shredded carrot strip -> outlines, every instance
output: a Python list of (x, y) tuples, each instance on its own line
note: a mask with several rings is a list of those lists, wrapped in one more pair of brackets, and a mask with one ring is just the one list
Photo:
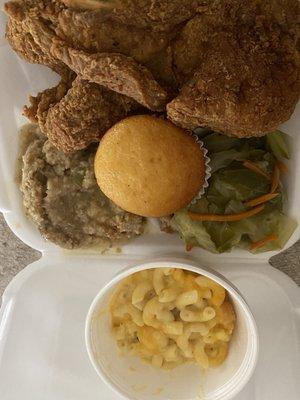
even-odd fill
[(189, 244), (187, 244), (186, 247), (186, 251), (188, 252), (192, 250), (193, 248), (193, 246)]
[(286, 164), (281, 161), (277, 160), (276, 165), (277, 163), (277, 166), (281, 173), (288, 173), (288, 168)]
[(224, 222), (228, 222), (239, 221), (243, 219), (248, 218), (259, 213), (260, 212), (264, 209), (264, 205), (261, 205), (241, 213), (233, 214), (222, 215), (214, 214), (199, 214), (190, 212), (188, 213), (189, 217), (193, 220), (200, 221), (209, 221)]
[(273, 172), (271, 188), (270, 192), (273, 194), (278, 187), (280, 178), (280, 171), (277, 165), (275, 164), (274, 170)]
[(263, 195), (248, 201), (244, 202), (244, 204), (248, 207), (252, 207), (256, 206), (260, 204), (262, 204), (271, 200), (277, 196), (278, 196), (279, 193), (270, 193)]
[(271, 177), (263, 170), (254, 163), (250, 161), (246, 160), (243, 163), (243, 164), (246, 168), (263, 176), (268, 180), (271, 180)]
[(278, 235), (274, 234), (270, 234), (272, 235), (267, 236), (264, 238), (256, 242), (253, 242), (250, 248), (251, 250), (255, 250), (262, 247), (266, 244), (270, 242), (274, 241), (278, 239)]

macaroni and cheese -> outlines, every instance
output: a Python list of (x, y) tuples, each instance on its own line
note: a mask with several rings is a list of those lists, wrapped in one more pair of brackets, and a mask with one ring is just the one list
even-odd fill
[(110, 305), (112, 328), (118, 346), (141, 358), (156, 367), (167, 369), (171, 369), (185, 362), (196, 362), (204, 368), (215, 367), (223, 363), (227, 355), (229, 343), (235, 326), (235, 315), (233, 307), (228, 298), (226, 291), (222, 286), (210, 279), (192, 272), (173, 268), (157, 268), (137, 272), (124, 279), (118, 286), (113, 294)]

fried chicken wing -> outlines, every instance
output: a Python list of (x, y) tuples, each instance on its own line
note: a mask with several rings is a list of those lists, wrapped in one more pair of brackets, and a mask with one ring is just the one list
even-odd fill
[(127, 97), (111, 91), (101, 86), (81, 79), (78, 77), (72, 82), (60, 82), (58, 86), (44, 91), (36, 97), (30, 97), (31, 107), (24, 107), (24, 114), (33, 122), (38, 122), (41, 130), (49, 139), (56, 148), (62, 150), (66, 153), (82, 149), (94, 142), (99, 142), (104, 133), (114, 124), (131, 113), (141, 108), (133, 99)]

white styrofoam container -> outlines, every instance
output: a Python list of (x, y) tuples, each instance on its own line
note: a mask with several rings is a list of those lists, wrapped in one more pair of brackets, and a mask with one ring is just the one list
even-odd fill
[[(6, 221), (14, 233), (24, 242), (30, 246), (41, 251), (61, 251), (58, 247), (50, 243), (46, 243), (31, 222), (25, 217), (22, 206), (21, 193), (15, 182), (14, 170), (18, 152), (18, 130), (23, 124), (28, 122), (26, 118), (22, 116), (22, 108), (28, 101), (28, 96), (55, 85), (58, 81), (57, 75), (46, 67), (28, 64), (19, 58), (10, 48), (2, 36), (0, 43), (0, 161), (0, 211), (4, 212)], [(296, 157), (300, 152), (300, 102), (290, 122), (282, 126), (282, 130), (291, 135), (293, 156), (288, 165), (290, 172), (287, 177), (288, 199), (288, 214), (300, 222), (300, 207), (298, 206), (300, 198), (300, 157)], [(131, 242), (123, 247), (123, 254), (139, 254), (143, 256), (157, 252), (184, 251), (184, 243), (175, 235), (160, 233), (160, 235), (145, 235)], [(245, 250), (236, 249), (229, 253), (222, 254), (221, 258), (250, 258), (254, 260), (260, 259), (267, 260), (278, 252), (263, 253), (253, 256)], [(300, 236), (300, 224), (287, 244), (286, 248), (291, 246)], [(1, 12), (0, 17), (0, 34), (4, 32), (5, 16)], [(193, 250), (193, 252), (204, 254), (210, 258), (215, 256), (204, 250)], [(0, 0), (0, 4), (4, 4), (4, 0)]]
[[(9, 285), (5, 292), (0, 313), (0, 400), (123, 400), (101, 381), (90, 363), (85, 345), (85, 319), (92, 301), (101, 288), (126, 266), (138, 262), (137, 258), (129, 257), (101, 257), (91, 256), (87, 259), (76, 257), (65, 257), (52, 255), (45, 257), (25, 268)], [(245, 261), (234, 263), (227, 259), (220, 265), (205, 263), (223, 275), (238, 288), (243, 295), (252, 311), (258, 327), (260, 347), (257, 365), (253, 375), (245, 387), (234, 399), (239, 400), (300, 400), (300, 362), (299, 358), (300, 346), (300, 298), (299, 289), (286, 275), (266, 264), (255, 264)], [(136, 391), (149, 389), (138, 381), (135, 387)]]
[[(200, 395), (206, 400), (229, 400), (236, 396), (244, 387), (251, 377), (256, 367), (259, 351), (259, 341), (257, 327), (252, 312), (242, 295), (233, 284), (220, 274), (209, 268), (191, 260), (168, 258), (154, 259), (147, 262), (129, 266), (118, 273), (99, 292), (92, 303), (87, 316), (85, 330), (85, 337), (87, 349), (90, 359), (98, 375), (118, 394), (122, 394), (125, 399), (136, 400), (198, 400)], [(230, 344), (230, 350), (226, 361), (219, 367), (210, 369), (204, 373), (197, 364), (185, 364), (172, 370), (163, 370), (154, 368), (144, 363), (138, 357), (128, 356), (120, 357), (120, 351), (111, 332), (109, 306), (112, 294), (120, 281), (134, 273), (145, 269), (160, 268), (164, 267), (185, 269), (210, 278), (222, 285), (228, 292), (236, 314), (237, 323)], [(143, 390), (136, 391), (136, 384), (142, 382), (144, 386)]]
[[(35, 227), (24, 215), (21, 194), (15, 181), (15, 168), (18, 151), (18, 128), (28, 121), (21, 115), (21, 109), (26, 102), (29, 94), (34, 94), (57, 83), (58, 77), (45, 67), (25, 63), (10, 49), (4, 38), (5, 16), (0, 12), (0, 209), (13, 232), (25, 243), (42, 252), (42, 258), (22, 271), (8, 287), (4, 294), (0, 315), (0, 400), (16, 400), (21, 398), (33, 400), (68, 400), (101, 398), (105, 400), (117, 399), (98, 379), (88, 362), (84, 346), (84, 320), (91, 301), (103, 284), (122, 268), (131, 263), (139, 261), (144, 258), (162, 256), (183, 257), (184, 245), (177, 236), (163, 233), (143, 235), (122, 247), (122, 254), (100, 254), (94, 251), (66, 251), (44, 241)], [(199, 249), (188, 256), (221, 272), (240, 289), (253, 311), (258, 324), (261, 346), (258, 365), (255, 375), (237, 399), (248, 400), (298, 400), (300, 396), (299, 374), (300, 370), (299, 348), (300, 344), (300, 299), (299, 288), (282, 274), (268, 266), (268, 259), (278, 252), (271, 252), (254, 255), (242, 250), (235, 250), (227, 254), (215, 255)], [(287, 213), (300, 223), (300, 134), (300, 104), (289, 122), (281, 128), (291, 136), (292, 158), (289, 162), (289, 171), (286, 183), (288, 198)], [(286, 246), (291, 246), (300, 236), (300, 225)]]

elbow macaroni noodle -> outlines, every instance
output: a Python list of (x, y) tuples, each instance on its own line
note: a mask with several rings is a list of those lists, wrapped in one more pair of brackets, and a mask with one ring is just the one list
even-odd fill
[(223, 363), (227, 356), (229, 343), (235, 326), (235, 315), (234, 310), (223, 287), (207, 277), (188, 271), (172, 268), (158, 268), (145, 270), (135, 273), (126, 278), (119, 284), (112, 297), (110, 305), (112, 328), (118, 346), (143, 359), (158, 368), (171, 369), (185, 362), (196, 362), (204, 368), (215, 367)]

